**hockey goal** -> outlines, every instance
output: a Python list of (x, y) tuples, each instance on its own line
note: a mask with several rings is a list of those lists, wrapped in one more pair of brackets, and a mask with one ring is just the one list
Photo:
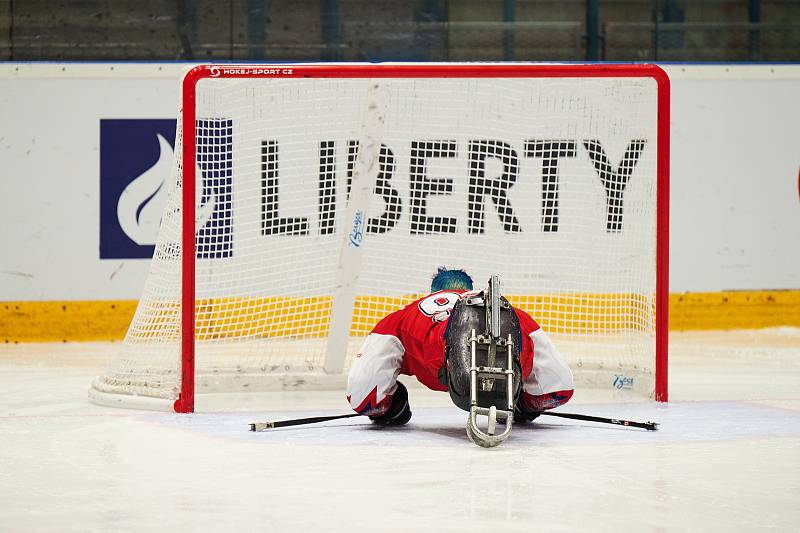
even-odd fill
[(210, 65), (195, 67), (185, 76), (173, 178), (146, 287), (125, 340), (110, 368), (91, 385), (90, 398), (99, 403), (193, 411), (195, 392), (211, 392), (344, 387), (347, 368), (362, 339), (381, 317), (426, 293), (438, 265), (467, 269), (480, 287), (494, 273), (500, 273), (503, 293), (539, 321), (572, 365), (578, 387), (591, 386), (667, 401), (669, 81), (656, 65), (419, 64), (329, 65)]

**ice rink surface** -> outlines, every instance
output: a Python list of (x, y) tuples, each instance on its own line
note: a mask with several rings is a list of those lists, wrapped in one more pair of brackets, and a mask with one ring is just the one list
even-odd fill
[(0, 345), (0, 532), (57, 531), (403, 531), (800, 531), (800, 329), (782, 328), (772, 330), (670, 334), (670, 403), (613, 403), (591, 391), (580, 391), (561, 411), (659, 422), (662, 430), (653, 432), (541, 416), (529, 427), (515, 427), (509, 439), (498, 448), (486, 450), (469, 443), (464, 428), (467, 414), (451, 405), (447, 395), (423, 390), (406, 377), (414, 416), (407, 427), (380, 430), (358, 418), (260, 433), (248, 432), (249, 422), (348, 412), (342, 392), (207, 396), (198, 399), (198, 414), (182, 415), (113, 409), (90, 404), (86, 396), (89, 383), (104, 368), (115, 344)]

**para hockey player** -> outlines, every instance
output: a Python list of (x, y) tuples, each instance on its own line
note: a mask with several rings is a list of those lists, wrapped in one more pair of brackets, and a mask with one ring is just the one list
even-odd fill
[[(432, 280), (431, 293), (382, 319), (367, 337), (352, 366), (348, 377), (347, 398), (356, 413), (368, 416), (375, 424), (393, 426), (406, 424), (412, 416), (406, 387), (396, 379), (401, 374), (414, 376), (429, 389), (449, 392), (455, 405), (470, 413), (466, 431), (473, 442), (485, 447), (497, 446), (508, 436), (513, 422), (525, 423), (535, 419), (541, 412), (565, 404), (573, 394), (573, 379), (571, 371), (550, 340), (533, 318), (522, 310), (514, 309), (500, 293), (499, 277), (493, 275), (486, 290), (474, 290), (471, 277), (465, 271), (440, 268)], [(478, 416), (487, 417), (486, 430), (478, 425)], [(506, 426), (498, 431), (497, 421)]]

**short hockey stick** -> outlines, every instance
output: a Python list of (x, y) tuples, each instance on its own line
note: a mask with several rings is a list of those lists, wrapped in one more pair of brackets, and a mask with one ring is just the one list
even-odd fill
[(249, 423), (250, 431), (258, 432), (276, 428), (317, 423), (332, 420), (361, 416), (363, 416), (357, 413), (348, 413), (350, 414), (316, 417), (304, 418), (270, 422)]
[(558, 412), (545, 411), (538, 414), (564, 418), (596, 422), (605, 423), (630, 427), (642, 428), (651, 431), (659, 430), (659, 424), (651, 421), (645, 422), (639, 422), (624, 420), (583, 415)]
[[(356, 413), (348, 413), (350, 414), (316, 417), (304, 418), (270, 422), (249, 423), (250, 431), (256, 432), (265, 431), (269, 429), (318, 423), (332, 420), (363, 416)], [(544, 411), (539, 414), (564, 418), (596, 422), (632, 427), (642, 428), (651, 431), (658, 430), (660, 424), (648, 421), (643, 423), (632, 421), (608, 418), (597, 417), (586, 415)]]

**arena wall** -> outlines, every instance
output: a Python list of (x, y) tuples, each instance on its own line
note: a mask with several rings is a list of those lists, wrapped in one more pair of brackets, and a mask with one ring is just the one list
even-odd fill
[[(135, 238), (125, 246), (119, 245), (116, 206), (123, 187), (117, 177), (135, 167), (158, 178), (171, 166), (181, 73), (191, 65), (178, 63), (4, 63), (0, 67), (0, 191), (3, 201), (0, 264), (0, 340), (17, 341), (117, 339), (124, 335), (147, 272), (157, 218), (141, 225)], [(800, 65), (664, 65), (672, 83), (671, 220), (671, 327), (679, 329), (800, 325), (800, 114)]]

